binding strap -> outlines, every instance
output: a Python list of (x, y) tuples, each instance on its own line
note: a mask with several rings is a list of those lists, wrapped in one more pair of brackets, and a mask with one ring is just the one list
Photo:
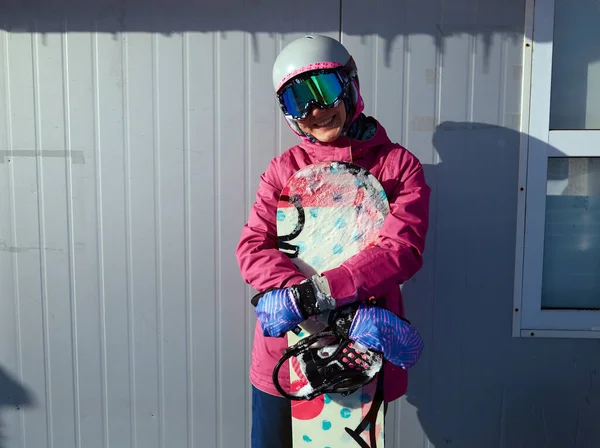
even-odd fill
[[(375, 394), (369, 410), (362, 421), (354, 430), (350, 428), (346, 427), (345, 430), (356, 442), (360, 448), (377, 448), (376, 426), (377, 414), (384, 400), (383, 385), (383, 370), (378, 374), (377, 386)], [(369, 426), (369, 434), (370, 444), (367, 444), (360, 436), (363, 431)]]

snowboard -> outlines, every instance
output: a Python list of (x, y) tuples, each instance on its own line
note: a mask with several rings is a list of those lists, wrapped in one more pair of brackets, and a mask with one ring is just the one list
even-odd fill
[[(351, 163), (334, 161), (317, 163), (302, 168), (291, 177), (280, 194), (276, 219), (279, 250), (287, 254), (303, 273), (309, 277), (339, 266), (350, 257), (375, 244), (379, 232), (389, 211), (389, 204), (383, 188), (373, 175), (363, 168)], [(376, 399), (377, 379), (345, 397), (336, 393), (321, 395), (311, 400), (292, 401), (293, 448), (312, 447), (337, 447), (383, 448), (384, 420), (383, 406), (379, 398), (376, 406), (370, 407)], [(311, 318), (300, 324), (296, 332), (288, 332), (288, 346), (292, 346), (307, 336), (322, 331), (326, 326), (317, 319)], [(302, 390), (308, 383), (296, 358), (290, 358), (290, 386), (292, 393)], [(374, 427), (368, 422), (376, 421)]]

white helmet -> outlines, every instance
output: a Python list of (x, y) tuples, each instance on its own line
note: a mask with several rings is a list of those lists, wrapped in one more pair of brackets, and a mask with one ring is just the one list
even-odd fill
[(309, 35), (295, 40), (289, 44), (280, 52), (275, 61), (272, 74), (274, 87), (277, 92), (288, 80), (307, 71), (322, 69), (328, 69), (342, 67), (349, 63), (352, 58), (346, 48), (339, 42), (331, 37), (319, 35)]
[[(275, 60), (272, 71), (273, 85), (276, 93), (280, 93), (280, 89), (292, 79), (306, 72), (320, 70), (343, 68), (350, 78), (350, 88), (346, 99), (348, 115), (344, 133), (364, 109), (364, 104), (360, 95), (358, 79), (354, 61), (347, 49), (336, 39), (321, 35), (307, 35), (293, 41), (283, 48)], [(293, 131), (301, 137), (312, 138), (302, 132), (295, 120), (285, 117)]]

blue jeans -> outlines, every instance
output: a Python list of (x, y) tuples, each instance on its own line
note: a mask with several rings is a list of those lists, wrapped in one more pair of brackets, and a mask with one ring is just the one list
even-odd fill
[(251, 448), (292, 448), (291, 402), (287, 399), (265, 393), (252, 386), (252, 417), (251, 440)]
[[(287, 399), (265, 393), (252, 386), (252, 417), (251, 440), (251, 448), (292, 448), (291, 402)], [(384, 403), (384, 416), (387, 412), (387, 403)]]

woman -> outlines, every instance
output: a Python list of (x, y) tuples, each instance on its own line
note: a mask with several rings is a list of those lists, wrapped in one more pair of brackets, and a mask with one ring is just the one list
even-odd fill
[[(350, 329), (350, 338), (384, 354), (384, 400), (389, 403), (403, 395), (407, 387), (407, 368), (417, 360), (407, 352), (395, 329), (404, 313), (400, 286), (421, 268), (428, 223), (430, 190), (425, 180), (422, 165), (407, 149), (389, 139), (383, 126), (375, 118), (365, 116), (355, 64), (347, 49), (335, 39), (314, 35), (297, 39), (284, 48), (278, 56), (273, 67), (273, 83), (281, 109), (290, 127), (302, 141), (273, 159), (262, 176), (248, 222), (244, 226), (236, 253), (242, 276), (246, 282), (263, 294), (256, 309), (257, 319), (250, 373), (253, 390), (252, 448), (291, 447), (290, 402), (279, 395), (271, 378), (274, 367), (287, 345), (285, 334), (309, 316), (357, 302), (361, 303)], [(390, 211), (380, 232), (377, 244), (351, 257), (340, 266), (307, 279), (277, 246), (276, 215), (279, 194), (290, 177), (302, 167), (321, 161), (347, 161), (363, 167), (376, 177), (383, 187), (390, 203)], [(378, 297), (378, 308), (363, 305), (370, 297)]]

